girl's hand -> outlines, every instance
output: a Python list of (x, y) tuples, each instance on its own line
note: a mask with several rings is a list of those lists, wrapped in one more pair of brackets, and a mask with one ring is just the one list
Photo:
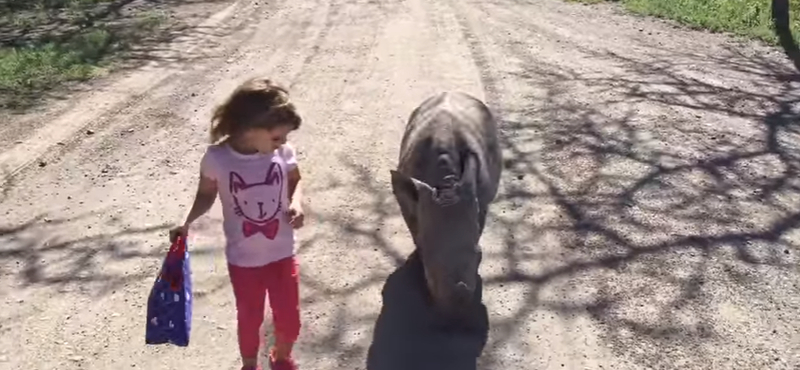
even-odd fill
[(184, 238), (185, 239), (188, 233), (188, 225), (183, 225), (174, 228), (170, 230), (169, 235), (170, 242), (173, 243), (176, 241), (179, 236)]
[(302, 227), (304, 223), (304, 215), (302, 207), (299, 205), (292, 203), (286, 213), (288, 217), (290, 223), (295, 230)]

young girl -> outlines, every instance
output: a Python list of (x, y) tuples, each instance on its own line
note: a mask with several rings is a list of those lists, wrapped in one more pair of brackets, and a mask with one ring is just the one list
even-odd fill
[(268, 293), (275, 330), (275, 343), (269, 354), (271, 370), (291, 370), (296, 368), (291, 356), (292, 348), (299, 334), (300, 326), (298, 283), (298, 270), (294, 255), (294, 229), (303, 226), (303, 211), (301, 206), (300, 175), (294, 150), (287, 142), (287, 135), (300, 127), (301, 120), (285, 89), (264, 78), (250, 79), (237, 88), (224, 104), (217, 108), (212, 119), (211, 142), (201, 161), (199, 185), (194, 202), (184, 224), (172, 230), (169, 237), (173, 242), (178, 235), (185, 235), (191, 224), (211, 208), (218, 194), (223, 208), (223, 227), (226, 240), (226, 256), (230, 278), (236, 302), (239, 344), (244, 370), (258, 370), (259, 331), (265, 314), (265, 298)]

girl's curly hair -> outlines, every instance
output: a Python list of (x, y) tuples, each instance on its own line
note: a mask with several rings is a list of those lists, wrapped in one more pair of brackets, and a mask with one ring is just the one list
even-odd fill
[(210, 132), (211, 143), (217, 143), (222, 139), (242, 132), (249, 129), (256, 128), (271, 129), (285, 125), (291, 126), (293, 131), (300, 127), (302, 120), (294, 105), (290, 102), (287, 89), (266, 78), (252, 78), (239, 85), (226, 102), (216, 108), (212, 117), (212, 126)]

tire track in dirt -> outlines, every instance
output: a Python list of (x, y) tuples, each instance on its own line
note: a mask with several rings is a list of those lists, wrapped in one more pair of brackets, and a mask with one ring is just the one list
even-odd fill
[[(433, 13), (427, 1), (349, 1), (338, 8), (338, 18), (320, 47), (320, 55), (326, 56), (307, 66), (301, 79), (294, 83), (293, 94), (305, 112), (307, 123), (293, 140), (305, 158), (312, 158), (305, 175), (315, 180), (306, 189), (310, 224), (302, 234), (299, 255), (304, 267), (301, 272), (301, 293), (306, 331), (299, 342), (298, 354), (304, 360), (301, 365), (311, 368), (361, 367), (371, 338), (371, 328), (380, 306), (381, 283), (410, 250), (388, 186), (388, 169), (395, 165), (398, 143), (409, 112), (427, 96), (445, 88), (478, 92), (472, 72), (458, 57), (467, 51), (452, 44), (459, 39), (444, 29), (435, 28), (432, 18), (452, 15)], [(323, 141), (340, 145), (343, 150), (333, 151)], [(341, 273), (342, 266), (359, 266)]]
[(322, 47), (322, 43), (326, 41), (329, 34), (335, 23), (335, 21), (338, 17), (343, 3), (335, 3), (332, 1), (328, 1), (325, 6), (329, 9), (325, 11), (324, 24), (321, 29), (317, 32), (312, 45), (311, 50), (303, 61), (300, 69), (293, 77), (289, 79), (290, 83), (287, 87), (291, 90), (297, 82), (303, 78), (304, 72), (308, 66), (312, 64), (320, 55), (320, 48)]
[[(521, 326), (524, 321), (537, 319), (531, 317), (535, 309), (536, 303), (537, 288), (528, 289), (516, 287), (511, 284), (494, 286), (486, 281), (488, 274), (497, 274), (497, 259), (484, 257), (482, 265), (482, 275), (484, 279), (484, 299), (490, 314), (491, 327), (489, 337), (489, 341), (479, 362), (481, 368), (526, 368), (532, 365), (528, 354), (534, 351), (526, 337), (516, 338), (515, 328)], [(491, 213), (490, 219), (496, 218), (498, 214), (505, 214), (509, 209), (513, 210), (520, 206), (503, 204), (502, 200), (503, 194), (519, 190), (517, 175), (509, 170), (514, 164), (513, 153), (509, 153), (509, 141), (514, 135), (514, 128), (508, 125), (508, 98), (504, 97), (501, 81), (508, 76), (497, 76), (498, 70), (503, 71), (506, 55), (490, 52), (486, 47), (496, 40), (486, 40), (494, 29), (489, 31), (484, 28), (478, 31), (474, 25), (475, 18), (471, 19), (463, 8), (466, 4), (449, 2), (449, 6), (456, 15), (462, 37), (468, 43), (471, 58), (480, 72), (480, 78), (485, 94), (485, 99), (500, 123), (500, 133), (504, 142), (505, 171), (501, 180), (503, 186)], [(511, 249), (508, 253), (498, 252), (497, 245), (510, 245), (508, 236), (497, 237), (493, 231), (496, 221), (492, 220), (481, 242), (486, 256), (492, 254), (501, 254), (506, 260), (513, 261), (516, 253)], [(514, 309), (507, 304), (514, 301), (508, 296), (513, 294), (521, 295), (526, 303), (515, 310), (511, 316), (503, 313)], [(513, 263), (500, 267), (503, 273), (514, 276), (516, 267)], [(485, 25), (486, 18), (494, 15), (483, 13), (480, 22)], [(510, 352), (518, 353), (516, 356), (505, 356)], [(502, 56), (504, 60), (491, 59)], [(479, 38), (478, 33), (483, 34), (483, 39)], [(550, 207), (539, 207), (544, 211)], [(500, 265), (506, 265), (503, 260)], [(517, 341), (511, 342), (512, 337)]]

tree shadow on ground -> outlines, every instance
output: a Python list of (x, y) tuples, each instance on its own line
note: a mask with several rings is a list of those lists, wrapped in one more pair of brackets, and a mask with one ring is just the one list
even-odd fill
[[(61, 291), (77, 291), (97, 298), (110, 293), (129, 283), (156, 276), (161, 259), (166, 254), (166, 248), (144, 248), (144, 242), (155, 234), (165, 231), (169, 225), (158, 225), (146, 227), (127, 227), (110, 232), (85, 236), (69, 237), (69, 231), (81, 220), (91, 218), (94, 214), (87, 214), (76, 217), (68, 218), (50, 218), (40, 215), (18, 225), (0, 227), (0, 278), (17, 291), (38, 286), (52, 288)], [(134, 270), (120, 268), (118, 264), (138, 259), (149, 264), (139, 266)], [(192, 250), (193, 257), (214, 252), (209, 249)]]
[[(794, 232), (800, 224), (800, 208), (798, 103), (800, 96), (794, 82), (794, 72), (769, 59), (728, 50), (723, 57), (655, 50), (637, 60), (610, 52), (584, 52), (592, 57), (611, 62), (622, 71), (614, 75), (573, 71), (562, 65), (549, 65), (512, 46), (508, 52), (527, 62), (528, 69), (514, 76), (528, 88), (536, 87), (528, 99), (530, 106), (510, 107), (500, 86), (491, 98), (502, 114), (508, 173), (503, 201), (519, 211), (496, 216), (504, 233), (506, 274), (486, 279), (487, 286), (520, 285), (529, 298), (513, 316), (492, 322), (497, 334), (482, 365), (489, 368), (504, 361), (492, 354), (509, 345), (534, 345), (522, 336), (524, 322), (540, 312), (554, 312), (565, 318), (589, 317), (604, 330), (600, 336), (616, 355), (645, 366), (686, 361), (695, 362), (711, 360), (719, 342), (744, 340), (726, 335), (732, 329), (720, 307), (758, 307), (777, 311), (782, 304), (774, 292), (798, 289), (785, 274), (796, 276), (799, 245)], [(789, 339), (776, 331), (764, 339), (741, 344), (764, 367), (777, 361), (771, 353), (771, 341)], [(753, 317), (748, 326), (766, 330), (770, 322)], [(708, 67), (728, 76), (705, 78), (700, 71)], [(737, 78), (753, 83), (748, 87), (730, 83)]]
[(465, 370), (476, 369), (476, 361), (482, 352), (487, 340), (489, 325), (486, 308), (482, 303), (482, 282), (479, 278), (476, 300), (478, 304), (470, 314), (470, 325), (463, 330), (451, 331), (440, 329), (441, 322), (426, 299), (424, 276), (421, 261), (417, 258), (410, 258), (387, 278), (382, 291), (383, 306), (374, 326), (373, 339), (368, 351), (366, 369), (371, 370), (395, 370), (408, 369)]

